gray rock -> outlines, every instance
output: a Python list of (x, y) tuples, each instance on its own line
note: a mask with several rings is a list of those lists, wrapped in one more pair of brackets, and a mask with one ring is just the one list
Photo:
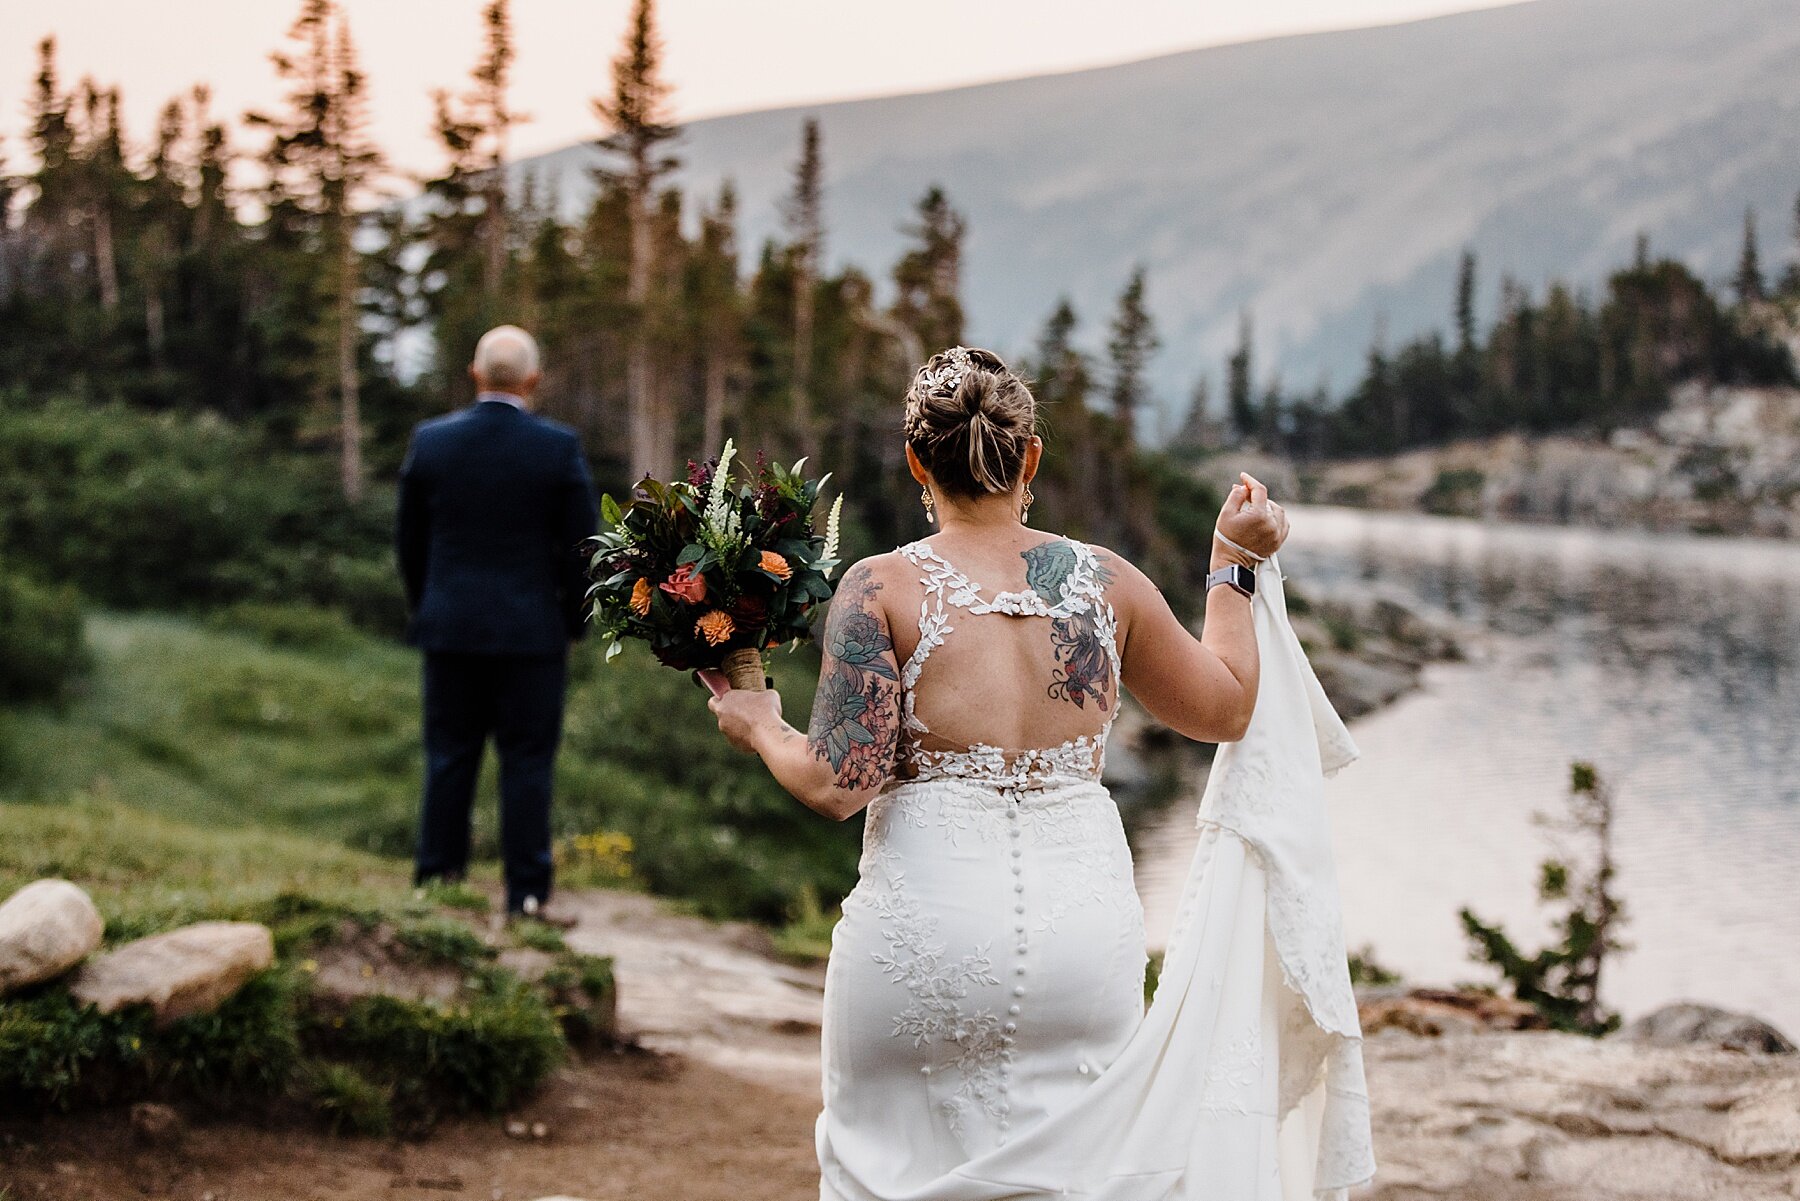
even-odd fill
[(256, 974), (273, 963), (273, 940), (268, 928), (257, 923), (212, 921), (200, 923), (130, 942), (87, 963), (72, 981), (71, 993), (107, 1014), (133, 1004), (149, 1004), (159, 1025), (192, 1015), (211, 1012)]
[(101, 944), (104, 922), (86, 891), (65, 879), (40, 879), (18, 890), (0, 906), (0, 994), (57, 977), (83, 961)]
[(1723, 1135), (1719, 1141), (1719, 1155), (1728, 1162), (1769, 1167), (1784, 1167), (1800, 1164), (1800, 1079), (1789, 1079), (1738, 1101), (1726, 1113)]
[(169, 1146), (179, 1143), (185, 1134), (185, 1125), (179, 1113), (171, 1106), (155, 1102), (139, 1102), (132, 1105), (130, 1111), (130, 1124), (133, 1135), (140, 1142), (155, 1146)]
[(1724, 1049), (1751, 1052), (1790, 1054), (1796, 1051), (1795, 1045), (1771, 1025), (1754, 1017), (1695, 1003), (1676, 1003), (1664, 1006), (1624, 1026), (1612, 1037), (1624, 1041), (1664, 1047), (1695, 1046), (1716, 1046)]
[(1744, 1201), (1792, 1201), (1800, 1143), (1800, 1057), (1744, 1054), (1705, 1047), (1669, 1048), (1550, 1032), (1448, 1032), (1438, 1039), (1375, 1037), (1365, 1047), (1379, 1172), (1366, 1201), (1416, 1201), (1423, 1195), (1504, 1201), (1682, 1201), (1706, 1196)]

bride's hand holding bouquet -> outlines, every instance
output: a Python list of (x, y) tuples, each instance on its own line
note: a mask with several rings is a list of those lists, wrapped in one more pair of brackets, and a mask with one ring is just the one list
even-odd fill
[(676, 669), (725, 674), (734, 690), (764, 689), (764, 652), (784, 643), (793, 645), (811, 637), (810, 614), (833, 593), (842, 496), (834, 501), (822, 532), (813, 529), (813, 513), (829, 476), (809, 480), (802, 474), (803, 460), (786, 469), (759, 456), (754, 473), (739, 481), (733, 478), (735, 447), (728, 440), (716, 463), (690, 464), (687, 480), (664, 483), (647, 477), (638, 483), (623, 506), (610, 496), (602, 497), (603, 531), (590, 540), (590, 619), (607, 642), (606, 659), (618, 654), (625, 639), (642, 639), (661, 662)]

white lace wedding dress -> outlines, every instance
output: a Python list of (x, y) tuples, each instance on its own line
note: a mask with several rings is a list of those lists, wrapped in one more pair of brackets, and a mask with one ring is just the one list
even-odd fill
[[(1321, 773), (1355, 754), (1287, 625), (1278, 572), (1265, 566), (1255, 607), (1263, 667), (1257, 711), (1245, 740), (1220, 751), (1202, 808), (1202, 835), (1153, 1005), (1144, 1012), (1144, 925), (1118, 811), (1100, 780), (1107, 734), (1118, 706), (1090, 689), (1099, 726), (1050, 748), (1008, 751), (978, 742), (947, 750), (919, 716), (919, 697), (972, 686), (927, 662), (950, 638), (981, 639), (986, 622), (1082, 619), (1098, 637), (1114, 682), (1120, 670), (1115, 621), (1095, 554), (1078, 542), (1054, 604), (1035, 591), (987, 593), (922, 542), (900, 549), (921, 571), (920, 639), (901, 672), (905, 724), (898, 772), (868, 810), (860, 882), (844, 905), (828, 968), (823, 1035), (825, 1107), (816, 1127), (823, 1201), (983, 1201), (1043, 1197), (1122, 1201), (1296, 1201), (1335, 1198), (1373, 1174), (1357, 1022), (1347, 975), (1321, 793)], [(995, 707), (1013, 703), (1005, 680), (980, 680)]]

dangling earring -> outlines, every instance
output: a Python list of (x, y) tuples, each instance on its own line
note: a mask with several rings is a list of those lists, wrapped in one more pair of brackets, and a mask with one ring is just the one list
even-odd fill
[(928, 522), (935, 523), (935, 516), (933, 498), (928, 488), (922, 488), (921, 499)]
[(1022, 500), (1022, 507), (1020, 518), (1022, 524), (1028, 524), (1030, 509), (1035, 499), (1028, 483), (1024, 490)]

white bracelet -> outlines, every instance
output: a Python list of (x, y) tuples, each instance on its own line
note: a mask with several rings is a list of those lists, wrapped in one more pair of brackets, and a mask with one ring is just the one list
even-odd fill
[(1266, 562), (1268, 557), (1251, 551), (1228, 538), (1215, 527), (1214, 537), (1229, 549), (1236, 551), (1259, 563)]

